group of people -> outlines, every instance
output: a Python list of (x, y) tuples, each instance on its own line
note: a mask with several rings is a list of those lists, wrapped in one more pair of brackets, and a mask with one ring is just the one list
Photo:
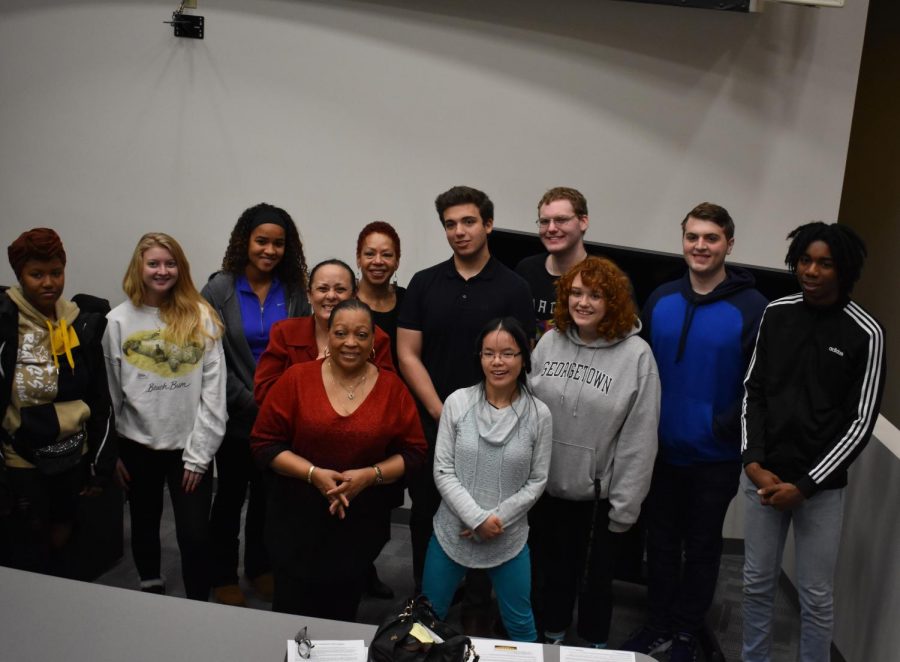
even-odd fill
[(353, 621), (364, 590), (387, 592), (372, 565), (390, 536), (390, 512), (408, 492), (415, 586), (444, 618), (464, 580), (464, 613), (490, 601), (492, 587), (507, 636), (522, 641), (564, 642), (577, 604), (576, 635), (593, 646), (606, 647), (611, 624), (614, 559), (620, 536), (641, 521), (647, 530), (648, 623), (619, 647), (648, 654), (669, 648), (672, 662), (692, 661), (717, 580), (725, 512), (741, 484), (745, 505), (744, 660), (769, 660), (775, 587), (788, 524), (795, 524), (801, 609), (801, 660), (827, 660), (832, 618), (832, 590), (846, 472), (872, 433), (884, 382), (883, 331), (850, 296), (867, 254), (862, 240), (844, 224), (809, 223), (792, 231), (786, 262), (802, 292), (767, 304), (748, 271), (725, 264), (734, 243), (734, 223), (725, 208), (706, 202), (692, 209), (681, 222), (685, 277), (658, 287), (639, 312), (628, 277), (609, 259), (588, 255), (583, 239), (590, 223), (585, 197), (573, 188), (552, 188), (538, 202), (537, 230), (546, 252), (523, 260), (514, 272), (489, 254), (494, 203), (478, 189), (458, 185), (436, 197), (436, 211), (453, 256), (414, 275), (405, 290), (392, 281), (400, 261), (400, 237), (382, 220), (363, 227), (356, 246), (358, 274), (340, 259), (325, 260), (308, 271), (297, 226), (285, 210), (262, 203), (243, 212), (232, 233), (222, 267), (198, 293), (182, 248), (168, 234), (148, 233), (137, 244), (122, 284), (128, 299), (103, 318), (90, 296), (77, 303), (62, 298), (66, 255), (53, 230), (31, 229), (10, 245), (8, 254), (19, 283), (0, 296), (2, 447), (0, 509), (17, 544), (5, 552), (11, 564), (59, 573), (60, 552), (71, 535), (78, 498), (96, 493), (114, 479), (128, 491), (134, 557), (143, 590), (162, 593), (159, 533), (164, 484), (169, 485), (187, 597), (239, 605), (246, 603), (238, 575), (241, 514), (247, 494), (243, 569), (254, 591), (279, 611)]

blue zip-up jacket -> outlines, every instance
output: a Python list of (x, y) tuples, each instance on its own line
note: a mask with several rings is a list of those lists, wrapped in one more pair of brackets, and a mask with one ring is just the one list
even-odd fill
[(726, 279), (708, 294), (700, 295), (693, 292), (687, 272), (681, 279), (664, 284), (654, 291), (645, 304), (642, 316), (643, 335), (652, 348), (658, 367), (661, 384), (661, 408), (659, 428), (659, 459), (667, 464), (682, 466), (716, 462), (739, 461), (741, 448), (740, 414), (743, 395), (743, 380), (753, 349), (759, 324), (768, 301), (754, 288), (755, 280), (747, 270), (726, 266)]

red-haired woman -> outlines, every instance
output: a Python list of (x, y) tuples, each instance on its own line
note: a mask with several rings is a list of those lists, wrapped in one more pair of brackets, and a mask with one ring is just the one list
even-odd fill
[(398, 285), (396, 281), (392, 282), (398, 268), (401, 251), (400, 238), (395, 229), (386, 221), (374, 221), (364, 227), (357, 238), (356, 259), (360, 274), (357, 293), (357, 298), (367, 304), (373, 312), (375, 324), (390, 336), (392, 356), (397, 361), (396, 333), (398, 316), (402, 300), (406, 290)]
[[(391, 353), (396, 366), (397, 360), (397, 320), (402, 300), (406, 290), (397, 284), (396, 279), (392, 282), (398, 268), (401, 251), (400, 238), (393, 226), (384, 221), (375, 221), (366, 225), (357, 237), (356, 260), (360, 275), (356, 297), (368, 305), (372, 311), (376, 326), (384, 331), (390, 338)], [(387, 599), (394, 598), (393, 590), (378, 577), (374, 564), (369, 571), (366, 590), (369, 595)], [(403, 506), (405, 483), (401, 481), (387, 489), (392, 495), (392, 507)]]
[(627, 531), (637, 519), (642, 502), (649, 489), (657, 445), (660, 387), (656, 364), (648, 344), (637, 335), (641, 327), (628, 278), (612, 261), (590, 256), (573, 267), (558, 281), (554, 331), (544, 334), (532, 355), (532, 385), (536, 396), (549, 406), (553, 420), (553, 444), (549, 477), (545, 493), (531, 513), (531, 539), (538, 579), (537, 608), (548, 643), (560, 643), (565, 637), (578, 598), (577, 635), (596, 647), (605, 647), (611, 619), (611, 591), (615, 535)]
[(101, 314), (81, 311), (77, 305), (62, 297), (65, 281), (66, 254), (59, 236), (52, 229), (36, 228), (22, 234), (8, 247), (9, 262), (20, 284), (0, 295), (0, 411), (3, 419), (0, 441), (0, 515), (10, 514), (9, 545), (10, 558), (0, 558), (0, 562), (33, 571), (71, 574), (62, 564), (60, 552), (73, 531), (79, 495), (97, 495), (112, 477), (116, 456), (115, 435), (111, 430), (112, 412), (101, 343), (106, 321)]

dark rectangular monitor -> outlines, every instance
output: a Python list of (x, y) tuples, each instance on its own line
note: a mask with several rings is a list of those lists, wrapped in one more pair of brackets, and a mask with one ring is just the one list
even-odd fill
[(622, 0), (626, 1), (659, 4), (693, 8), (712, 9), (717, 10), (742, 12), (746, 13), (750, 12), (751, 0)]

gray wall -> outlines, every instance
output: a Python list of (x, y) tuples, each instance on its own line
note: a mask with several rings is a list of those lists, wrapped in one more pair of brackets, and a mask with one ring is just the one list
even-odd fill
[[(900, 501), (900, 431), (882, 418), (878, 420), (873, 438), (851, 468), (845, 499), (844, 520), (835, 586), (835, 617), (834, 642), (847, 662), (881, 661), (896, 660), (900, 649), (900, 566), (897, 560), (900, 553), (900, 529), (898, 525), (897, 506)], [(784, 571), (793, 582), (795, 575), (795, 555), (793, 541), (789, 536), (783, 560)]]
[[(739, 222), (735, 261), (779, 266), (787, 230), (802, 220), (837, 216), (865, 19), (865, 1), (835, 11), (773, 5), (761, 14), (749, 15), (597, 0), (570, 0), (555, 6), (537, 0), (374, 2), (275, 0), (199, 0), (208, 33), (204, 41), (178, 40), (164, 23), (178, 3), (174, 0), (6, 0), (0, 4), (0, 210), (4, 243), (29, 226), (50, 225), (60, 230), (70, 254), (68, 293), (87, 290), (119, 301), (121, 273), (139, 234), (152, 229), (172, 232), (185, 246), (198, 281), (219, 264), (230, 228), (243, 208), (263, 199), (285, 207), (297, 218), (312, 261), (331, 255), (351, 258), (357, 229), (375, 217), (395, 221), (405, 243), (400, 279), (449, 254), (431, 206), (435, 194), (458, 182), (479, 186), (495, 197), (498, 226), (529, 230), (540, 194), (560, 182), (584, 189), (592, 206), (591, 240), (662, 250), (677, 250), (679, 218), (696, 203), (710, 198), (728, 206)], [(0, 283), (13, 280), (3, 264)]]

